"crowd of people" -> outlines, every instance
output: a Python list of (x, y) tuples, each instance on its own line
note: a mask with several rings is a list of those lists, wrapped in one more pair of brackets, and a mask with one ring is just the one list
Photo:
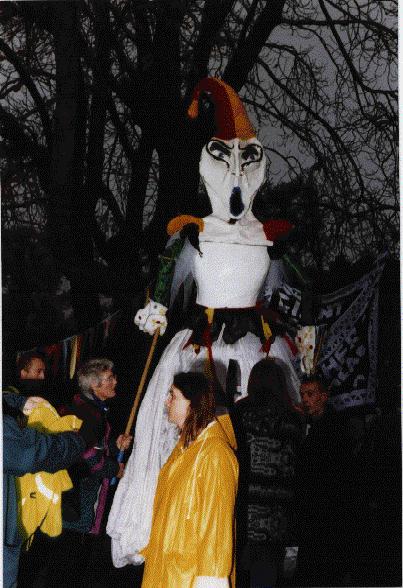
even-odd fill
[[(180, 432), (177, 444), (159, 473), (149, 542), (141, 553), (145, 561), (142, 584), (143, 588), (218, 588), (286, 586), (345, 586), (374, 585), (398, 585), (399, 512), (387, 518), (392, 540), (382, 533), (366, 539), (365, 533), (391, 509), (399, 508), (392, 495), (399, 495), (399, 450), (395, 447), (400, 427), (388, 424), (390, 435), (383, 438), (382, 419), (375, 418), (366, 431), (356, 423), (366, 422), (333, 412), (328, 403), (328, 392), (317, 377), (301, 382), (301, 403), (297, 406), (290, 401), (283, 371), (276, 361), (269, 358), (259, 361), (251, 370), (246, 397), (224, 407), (222, 389), (199, 371), (176, 373), (167, 394), (166, 407), (168, 420)], [(116, 460), (117, 450), (130, 448), (133, 436), (121, 433), (114, 440), (107, 417), (109, 402), (115, 397), (117, 380), (112, 361), (98, 357), (81, 364), (77, 374), (79, 392), (48, 419), (52, 407), (46, 399), (46, 363), (39, 353), (20, 358), (16, 385), (3, 391), (3, 587), (16, 587), (20, 562), (19, 587), (102, 586), (93, 573), (106, 550), (106, 520), (111, 501), (110, 480), (124, 477), (124, 465)], [(44, 494), (50, 503), (56, 494), (43, 485), (43, 472), (54, 475), (67, 468), (71, 486), (60, 495), (62, 528), (55, 537), (47, 537), (44, 524), (46, 518), (59, 516), (50, 508), (29, 537), (23, 525), (25, 511)], [(373, 459), (388, 473), (392, 494), (387, 501), (379, 498)], [(371, 561), (382, 536), (388, 549), (389, 573), (379, 573), (380, 557), (375, 558), (378, 568)], [(31, 501), (22, 501), (19, 482), (26, 474), (34, 474)], [(103, 561), (104, 586), (110, 584), (113, 572)], [(296, 569), (286, 569), (290, 552), (296, 557)], [(394, 458), (388, 468), (383, 450)], [(372, 518), (365, 520), (372, 507)], [(370, 550), (362, 546), (369, 540)]]

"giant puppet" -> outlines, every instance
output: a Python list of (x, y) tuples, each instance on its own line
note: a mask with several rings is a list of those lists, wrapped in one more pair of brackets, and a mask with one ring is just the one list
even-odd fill
[[(175, 372), (202, 369), (203, 359), (207, 357), (212, 366), (219, 364), (227, 368), (230, 360), (237, 361), (241, 375), (241, 393), (245, 395), (250, 369), (267, 353), (281, 363), (286, 373), (290, 393), (294, 400), (298, 399), (299, 381), (292, 364), (292, 348), (283, 337), (273, 337), (257, 303), (263, 286), (270, 277), (270, 251), (276, 239), (284, 237), (292, 227), (287, 221), (269, 221), (262, 223), (252, 214), (252, 201), (265, 178), (266, 162), (264, 151), (248, 118), (243, 105), (235, 91), (221, 80), (207, 77), (196, 87), (188, 115), (196, 119), (202, 98), (210, 99), (215, 108), (215, 134), (203, 148), (200, 161), (200, 173), (210, 200), (212, 213), (202, 219), (186, 215), (173, 219), (167, 227), (171, 238), (165, 257), (172, 258), (180, 251), (176, 265), (175, 288), (190, 273), (196, 283), (197, 291), (196, 308), (189, 327), (178, 332), (166, 348), (150, 381), (137, 418), (134, 447), (116, 492), (106, 530), (112, 538), (112, 554), (115, 567), (144, 561), (138, 551), (147, 545), (151, 526), (153, 502), (159, 470), (168, 458), (177, 440), (177, 429), (168, 423), (164, 406)], [(161, 333), (165, 330), (167, 303), (159, 284), (150, 302), (136, 314), (135, 321), (142, 330), (152, 334), (159, 328)]]

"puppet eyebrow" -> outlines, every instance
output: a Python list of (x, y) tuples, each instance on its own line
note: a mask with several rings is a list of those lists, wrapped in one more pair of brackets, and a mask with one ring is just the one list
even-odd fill
[(233, 149), (226, 144), (220, 141), (216, 140), (215, 140), (208, 144), (208, 150), (209, 152), (213, 149), (217, 149), (223, 151), (226, 155), (230, 155), (231, 153), (231, 149)]
[(241, 148), (239, 149), (243, 151), (242, 157), (245, 158), (249, 157), (253, 155), (262, 156), (262, 150), (260, 146), (256, 144), (249, 144), (244, 148), (239, 147)]

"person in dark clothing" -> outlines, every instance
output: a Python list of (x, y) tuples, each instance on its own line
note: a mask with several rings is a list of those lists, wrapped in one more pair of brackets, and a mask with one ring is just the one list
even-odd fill
[[(52, 561), (57, 564), (52, 567), (47, 585), (62, 587), (88, 583), (85, 578), (91, 565), (91, 559), (95, 557), (95, 543), (101, 549), (103, 538), (110, 480), (115, 477), (122, 478), (125, 464), (119, 464), (116, 459), (117, 449), (128, 449), (132, 439), (131, 435), (122, 434), (115, 440), (111, 439), (111, 428), (107, 419), (108, 402), (115, 397), (117, 380), (113, 370), (113, 362), (108, 359), (98, 358), (86, 361), (78, 370), (77, 374), (80, 392), (74, 396), (71, 405), (60, 409), (61, 414), (74, 414), (90, 426), (97, 441), (83, 453), (81, 461), (68, 470), (74, 485), (63, 507), (63, 533), (52, 553)], [(76, 565), (72, 568), (69, 561), (72, 557)]]
[(348, 542), (351, 535), (351, 473), (354, 469), (353, 464), (354, 431), (345, 415), (337, 413), (327, 404), (328, 392), (317, 377), (302, 382), (300, 391), (302, 408), (307, 418), (307, 434), (298, 454), (296, 472), (297, 491), (296, 496), (296, 526), (298, 551), (295, 581), (296, 586), (339, 586), (348, 584), (349, 565)]
[(354, 476), (357, 500), (352, 519), (352, 557), (355, 563), (352, 569), (352, 586), (402, 586), (402, 475), (400, 390), (390, 390), (387, 402), (379, 402), (376, 413), (372, 414), (366, 425), (366, 430), (358, 451)]
[[(16, 365), (15, 378), (13, 384), (5, 390), (13, 391), (24, 396), (35, 394), (44, 398), (54, 404), (54, 396), (51, 385), (48, 378), (47, 360), (45, 355), (37, 351), (29, 351), (21, 354), (18, 359)], [(46, 567), (49, 556), (49, 552), (53, 545), (54, 540), (40, 530), (42, 529), (37, 529), (28, 550), (23, 549), (21, 553), (20, 560), (18, 582), (19, 588), (27, 588), (40, 582), (40, 578), (46, 571)], [(62, 494), (62, 503), (64, 502), (64, 498)]]
[[(77, 465), (78, 475), (74, 476), (80, 487), (80, 517), (76, 520), (65, 522), (65, 527), (84, 533), (99, 534), (105, 502), (110, 479), (114, 477), (120, 478), (123, 474), (124, 464), (117, 463), (116, 456), (116, 449), (128, 449), (133, 436), (121, 434), (117, 440), (111, 440), (111, 428), (107, 419), (108, 407), (108, 401), (115, 397), (117, 380), (113, 370), (113, 362), (107, 359), (91, 359), (82, 365), (77, 373), (80, 390), (74, 397), (71, 405), (60, 412), (65, 413), (70, 412), (91, 425), (98, 443), (84, 453), (82, 463)], [(94, 517), (94, 506), (98, 500), (98, 505)]]
[(302, 419), (292, 409), (288, 397), (284, 375), (281, 368), (271, 359), (263, 359), (252, 368), (248, 384), (248, 396), (236, 403), (231, 413), (231, 417), (237, 441), (240, 466), (240, 477), (237, 522), (238, 548), (238, 586), (262, 587), (275, 586), (281, 572), (286, 546), (290, 544), (290, 528), (294, 497), (295, 455), (303, 436)]
[(22, 426), (15, 420), (16, 412), (24, 410), (27, 415), (44, 399), (36, 397), (26, 397), (11, 393), (3, 393), (3, 584), (4, 588), (10, 588), (16, 586), (20, 553), (23, 540), (18, 529), (18, 518), (17, 497), (15, 481), (16, 476), (43, 471), (52, 473), (70, 466), (80, 455), (84, 451), (86, 446), (93, 443), (93, 438), (89, 429), (83, 426), (78, 435), (76, 431), (49, 435), (41, 433), (35, 429)]

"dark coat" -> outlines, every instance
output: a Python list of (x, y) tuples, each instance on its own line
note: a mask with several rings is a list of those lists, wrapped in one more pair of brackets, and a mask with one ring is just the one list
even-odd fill
[(334, 412), (328, 407), (323, 416), (311, 422), (307, 435), (298, 455), (296, 472), (297, 492), (297, 515), (296, 520), (297, 542), (299, 546), (296, 582), (300, 585), (314, 586), (345, 585), (345, 575), (349, 570), (351, 526), (356, 489), (352, 474), (355, 468), (355, 451), (356, 437), (353, 425), (346, 414)]
[(322, 534), (328, 535), (335, 517), (334, 509), (347, 495), (353, 469), (353, 432), (345, 415), (336, 413), (328, 407), (323, 416), (308, 423), (308, 433), (298, 453), (296, 465), (298, 520), (298, 533), (302, 540), (322, 542)]
[[(4, 570), (8, 570), (8, 547), (13, 548), (20, 546), (23, 541), (18, 531), (17, 520), (17, 496), (15, 484), (15, 477), (30, 473), (44, 471), (52, 473), (70, 466), (79, 456), (85, 448), (85, 442), (79, 434), (72, 432), (48, 435), (31, 428), (21, 428), (14, 417), (10, 413), (23, 407), (27, 398), (16, 394), (8, 393), (3, 395), (4, 408), (3, 421), (3, 534), (4, 556)], [(11, 579), (7, 577), (7, 585), (12, 585)]]
[(367, 586), (402, 586), (402, 507), (401, 416), (400, 407), (372, 416), (367, 424), (366, 431), (359, 448), (355, 470), (355, 483), (356, 499), (352, 516), (352, 558), (354, 558), (353, 577), (354, 585)]
[[(250, 542), (264, 544), (283, 544), (288, 541), (290, 521), (294, 498), (295, 463), (297, 449), (302, 440), (303, 429), (300, 417), (289, 410), (279, 410), (274, 406), (256, 404), (247, 397), (235, 404), (231, 416), (237, 440), (240, 466), (239, 503), (238, 523), (240, 535), (244, 530)], [(243, 509), (242, 504), (247, 506), (247, 513)]]
[[(69, 497), (65, 492), (63, 511), (64, 520), (63, 527), (84, 533), (99, 533), (109, 482), (119, 472), (119, 465), (116, 459), (117, 450), (115, 444), (110, 439), (110, 428), (107, 418), (107, 405), (94, 397), (89, 397), (83, 394), (76, 394), (71, 405), (60, 410), (60, 414), (74, 414), (92, 428), (97, 439), (96, 445), (88, 449), (83, 453), (81, 461), (68, 471), (73, 480), (74, 488)], [(70, 516), (66, 515), (68, 503), (72, 507), (69, 511)], [(94, 507), (98, 500), (97, 511), (94, 515)], [(76, 516), (71, 516), (71, 512), (76, 510)]]

